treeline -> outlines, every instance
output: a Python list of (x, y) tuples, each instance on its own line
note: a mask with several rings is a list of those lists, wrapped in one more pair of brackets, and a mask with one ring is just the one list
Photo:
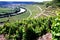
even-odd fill
[(46, 6), (50, 6), (55, 7), (57, 6), (60, 7), (60, 0), (53, 0), (49, 2), (46, 2)]

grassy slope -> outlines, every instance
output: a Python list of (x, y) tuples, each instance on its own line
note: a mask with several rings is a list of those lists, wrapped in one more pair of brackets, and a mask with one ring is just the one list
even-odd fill
[(3, 13), (7, 13), (12, 12), (11, 9), (12, 8), (0, 8), (0, 15), (3, 11)]
[(32, 14), (31, 17), (33, 17), (37, 14), (41, 12), (40, 11), (37, 7), (37, 5), (27, 5), (27, 8), (31, 10)]
[[(10, 20), (9, 17), (7, 18), (0, 18), (0, 22), (3, 21), (9, 20), (8, 19), (11, 21), (15, 21), (19, 19), (20, 20), (28, 18), (30, 14), (29, 10), (30, 10), (32, 13), (31, 17), (33, 17), (37, 14), (41, 12), (40, 11), (38, 7), (37, 9), (37, 5), (33, 4), (35, 5), (27, 5), (23, 7), (25, 7), (29, 9), (28, 11), (27, 9), (27, 12), (26, 12), (22, 14), (11, 17), (10, 18)], [(2, 10), (3, 10), (3, 9), (2, 8)], [(5, 10), (5, 9), (4, 8), (4, 10)], [(8, 10), (8, 12), (9, 12), (9, 11)]]

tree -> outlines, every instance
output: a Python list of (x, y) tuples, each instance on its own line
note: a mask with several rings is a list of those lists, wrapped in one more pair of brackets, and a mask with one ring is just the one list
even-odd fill
[(58, 3), (60, 2), (60, 0), (53, 0), (53, 2)]
[(16, 13), (20, 11), (20, 7), (16, 7), (14, 8), (15, 12)]
[(53, 4), (55, 4), (55, 5), (60, 7), (60, 0), (53, 0)]

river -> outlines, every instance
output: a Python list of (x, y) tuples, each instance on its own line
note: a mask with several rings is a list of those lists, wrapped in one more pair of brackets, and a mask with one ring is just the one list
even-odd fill
[(0, 18), (3, 18), (11, 16), (9, 17), (14, 16), (24, 13), (26, 10), (26, 9), (21, 7), (19, 12), (14, 13), (10, 13), (0, 14)]

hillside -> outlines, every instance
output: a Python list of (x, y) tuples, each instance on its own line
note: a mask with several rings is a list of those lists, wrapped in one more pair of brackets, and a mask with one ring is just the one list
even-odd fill
[[(59, 0), (56, 1), (54, 0), (52, 1), (38, 2), (17, 2), (11, 1), (13, 2), (5, 1), (0, 1), (0, 40), (60, 40), (60, 7), (58, 3), (59, 3)], [(54, 3), (55, 2), (55, 5)]]

